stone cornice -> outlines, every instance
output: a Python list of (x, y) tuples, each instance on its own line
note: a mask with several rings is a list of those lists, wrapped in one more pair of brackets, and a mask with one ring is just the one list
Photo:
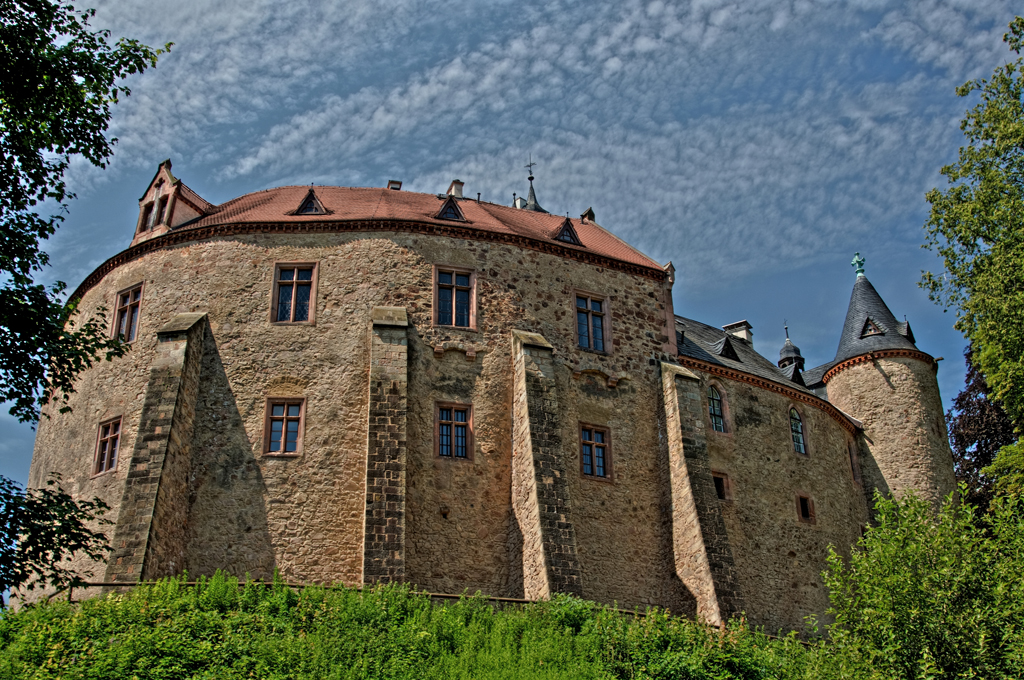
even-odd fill
[(809, 404), (825, 412), (838, 422), (842, 427), (852, 434), (856, 434), (857, 426), (844, 414), (829, 402), (814, 395), (794, 389), (767, 379), (719, 365), (708, 363), (685, 356), (678, 356), (678, 360), (681, 365), (732, 380), (745, 383), (783, 395), (795, 400)]
[(896, 357), (917, 359), (929, 365), (934, 365), (935, 361), (930, 355), (915, 349), (890, 349), (871, 352), (848, 359), (834, 366), (825, 373), (822, 378), (822, 382), (827, 384), (829, 380), (845, 368), (882, 358), (891, 358)]
[(274, 234), (287, 234), (373, 232), (403, 232), (509, 244), (659, 281), (663, 281), (667, 275), (666, 271), (629, 263), (588, 251), (575, 249), (515, 234), (486, 231), (464, 226), (402, 220), (354, 220), (346, 221), (312, 222), (235, 223), (178, 229), (136, 244), (110, 258), (94, 270), (75, 290), (70, 299), (79, 299), (111, 271), (124, 264), (156, 250), (184, 243), (234, 235), (267, 233)]

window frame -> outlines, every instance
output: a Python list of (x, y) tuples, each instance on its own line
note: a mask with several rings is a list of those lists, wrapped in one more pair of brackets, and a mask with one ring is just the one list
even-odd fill
[(730, 476), (726, 473), (722, 471), (713, 469), (711, 473), (713, 481), (717, 479), (723, 480), (723, 496), (718, 496), (717, 484), (715, 485), (716, 491), (716, 496), (720, 502), (732, 502), (734, 498), (732, 489)]
[[(145, 280), (136, 284), (118, 291), (115, 296), (114, 309), (112, 320), (111, 338), (116, 339), (121, 336), (119, 334), (121, 309), (129, 309), (136, 303), (138, 309), (134, 336), (130, 339), (125, 338), (123, 341), (130, 344), (136, 340), (140, 335), (141, 323), (141, 305), (145, 292)], [(139, 292), (138, 302), (134, 303), (130, 301), (124, 308), (120, 307), (120, 302), (122, 295), (129, 294), (137, 289)]]
[[(109, 474), (116, 472), (120, 463), (121, 455), (121, 446), (123, 438), (123, 415), (118, 416), (102, 420), (97, 427), (96, 442), (95, 446), (90, 478), (94, 478)], [(113, 464), (102, 470), (99, 469), (99, 463), (100, 445), (105, 439), (108, 440), (112, 437), (103, 437), (103, 427), (117, 423), (117, 441)]]
[[(476, 270), (464, 267), (433, 264), (432, 269), (432, 325), (438, 327), (472, 331), (477, 331), (477, 275)], [(463, 288), (456, 285), (455, 276), (460, 274), (469, 276), (469, 326), (460, 326), (453, 324), (456, 319), (455, 308), (455, 298), (454, 291), (458, 288)], [(440, 324), (439, 290), (441, 286), (439, 280), (439, 274), (451, 272), (453, 279), (453, 283), (451, 287), (453, 291), (452, 302), (452, 324)]]
[(140, 222), (137, 230), (137, 234), (145, 233), (151, 229), (149, 222), (152, 218), (156, 204), (154, 200), (143, 204), (140, 214)]
[[(817, 523), (816, 509), (813, 498), (808, 494), (798, 491), (795, 495), (795, 505), (798, 521), (805, 524), (809, 524), (813, 525)], [(801, 500), (806, 500), (808, 505), (809, 517), (804, 517), (801, 505)]]
[[(284, 396), (266, 397), (265, 404), (264, 431), (263, 435), (262, 452), (264, 456), (276, 458), (294, 458), (302, 455), (304, 448), (304, 437), (306, 406), (306, 397)], [(287, 422), (287, 405), (300, 404), (298, 432), (295, 451), (291, 452), (283, 451), (270, 451), (272, 411), (272, 406), (281, 404), (285, 405), (285, 422)], [(286, 441), (286, 426), (282, 430), (282, 447)]]
[[(475, 440), (474, 433), (473, 408), (472, 404), (442, 401), (436, 401), (434, 405), (434, 424), (433, 433), (434, 455), (436, 459), (456, 461), (470, 461), (474, 460)], [(442, 455), (440, 444), (440, 429), (441, 425), (440, 414), (441, 409), (466, 410), (466, 457), (456, 456), (453, 450), (451, 455)], [(455, 420), (446, 422), (455, 423)]]
[[(603, 483), (614, 483), (614, 473), (611, 430), (608, 426), (579, 421), (577, 427), (577, 433), (579, 441), (579, 470), (581, 478)], [(604, 433), (604, 461), (605, 475), (601, 476), (591, 473), (589, 474), (585, 472), (583, 453), (583, 447), (585, 443), (594, 444), (594, 440), (583, 440), (583, 429), (595, 430)]]
[[(730, 412), (726, 390), (717, 380), (712, 380), (707, 383), (704, 391), (704, 398), (706, 401), (706, 412), (710, 426), (710, 431), (722, 435), (732, 435), (732, 428), (730, 422)], [(713, 388), (718, 393), (721, 404), (721, 408), (722, 430), (715, 429), (714, 422), (711, 412), (711, 398), (707, 391)]]
[[(272, 281), (270, 313), (269, 317), (271, 325), (284, 326), (290, 326), (315, 325), (316, 319), (317, 295), (319, 272), (319, 262), (313, 261), (275, 261)], [(279, 274), (282, 269), (298, 269), (302, 268), (312, 268), (308, 319), (297, 321), (293, 320), (283, 321), (277, 320), (280, 286)], [(293, 280), (291, 315), (294, 318), (295, 306), (294, 302), (296, 291)]]
[[(610, 301), (610, 296), (580, 289), (574, 289), (571, 301), (574, 345), (576, 349), (601, 355), (611, 355), (613, 346)], [(595, 299), (603, 304), (603, 310), (599, 313), (603, 319), (603, 335), (604, 349), (598, 350), (593, 348), (593, 316), (592, 303)], [(588, 339), (589, 347), (584, 347), (579, 344), (579, 324), (577, 316), (581, 308), (577, 307), (577, 298), (588, 298), (587, 316), (588, 320)]]
[[(807, 422), (803, 413), (791, 403), (787, 411), (787, 419), (790, 444), (790, 447), (794, 454), (805, 457), (809, 457), (810, 453)], [(793, 418), (792, 414), (795, 412), (801, 425), (800, 433), (802, 438), (803, 452), (797, 451), (793, 437), (794, 432), (792, 428)]]

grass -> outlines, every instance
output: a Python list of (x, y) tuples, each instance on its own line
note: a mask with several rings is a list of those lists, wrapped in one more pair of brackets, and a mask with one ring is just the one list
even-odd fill
[(313, 587), (296, 590), (283, 585), (241, 584), (235, 578), (218, 575), (190, 586), (176, 579), (78, 603), (54, 602), (0, 614), (0, 680), (19, 678), (47, 679), (310, 678), (388, 678), (559, 679), (650, 678), (654, 679), (797, 678), (828, 678), (822, 644), (803, 645), (794, 638), (772, 639), (737, 623), (722, 631), (651, 608), (642, 616), (612, 611), (578, 598), (560, 597), (548, 602), (497, 609), (482, 598), (469, 597), (439, 605), (401, 585), (363, 590)]

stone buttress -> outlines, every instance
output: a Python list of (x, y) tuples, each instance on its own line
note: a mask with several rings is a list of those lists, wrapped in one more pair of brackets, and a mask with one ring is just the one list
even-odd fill
[(112, 541), (113, 550), (105, 572), (105, 581), (134, 582), (175, 575), (183, 569), (187, 541), (186, 526), (188, 507), (188, 478), (191, 462), (191, 444), (204, 342), (208, 325), (205, 313), (178, 314), (157, 332), (158, 343), (147, 386), (138, 430)]
[(405, 513), (407, 437), (408, 364), (407, 313), (403, 307), (374, 307), (370, 335), (370, 354), (366, 473), (366, 498), (364, 526), (363, 583), (402, 582), (405, 576)]
[(545, 599), (556, 593), (583, 594), (575, 531), (572, 523), (560, 428), (561, 419), (555, 381), (551, 345), (539, 334), (513, 330), (512, 339), (514, 381), (513, 396), (512, 505), (522, 536), (524, 596), (528, 599)]
[(687, 369), (675, 365), (661, 363), (668, 446), (674, 559), (677, 574), (696, 599), (698, 616), (707, 622), (717, 625), (740, 613), (743, 606), (735, 566), (710, 467), (703, 425), (704, 417), (698, 377)]

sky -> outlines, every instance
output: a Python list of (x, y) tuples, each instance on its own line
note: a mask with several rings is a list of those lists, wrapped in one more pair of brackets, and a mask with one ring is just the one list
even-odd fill
[[(955, 96), (957, 85), (986, 76), (1013, 56), (1002, 41), (1015, 4), (1007, 0), (696, 0), (692, 2), (565, 0), (543, 2), (350, 0), (346, 3), (256, 0), (151, 2), (111, 0), (96, 3), (94, 26), (156, 46), (175, 43), (154, 69), (126, 81), (132, 94), (115, 107), (109, 133), (118, 139), (113, 160), (104, 171), (76, 161), (66, 177), (76, 196), (64, 225), (46, 247), (53, 261), (43, 277), (76, 286), (100, 263), (129, 245), (138, 215), (138, 200), (162, 159), (171, 158), (174, 174), (214, 205), (268, 187), (300, 183), (380, 187), (391, 179), (403, 180), (403, 190), (442, 193), (454, 177), (465, 181), (465, 194), (504, 204), (528, 190), (525, 165), (532, 155), (538, 200), (550, 213), (578, 215), (593, 206), (598, 222), (658, 261), (675, 263), (675, 313), (719, 326), (745, 318), (753, 325), (755, 348), (773, 361), (784, 340), (784, 322), (811, 368), (834, 358), (855, 276), (849, 261), (857, 251), (867, 259), (866, 274), (898, 318), (908, 317), (921, 349), (944, 360), (937, 375), (946, 406), (963, 386), (963, 338), (952, 327), (956, 317), (935, 305), (917, 285), (923, 270), (940, 271), (942, 261), (923, 248), (928, 189), (947, 186), (939, 169), (954, 160), (963, 140), (958, 121), (976, 101)], [(25, 481), (35, 432), (1, 414), (0, 474)]]

